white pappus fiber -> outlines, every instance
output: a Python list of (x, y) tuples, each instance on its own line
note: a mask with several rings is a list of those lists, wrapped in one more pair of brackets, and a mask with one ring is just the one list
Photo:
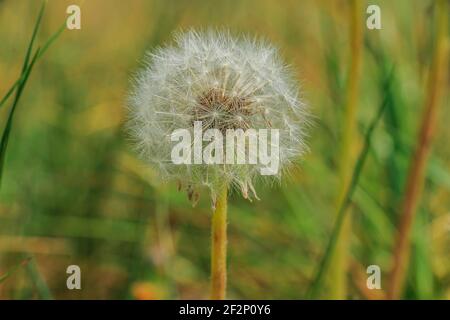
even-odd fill
[[(299, 85), (289, 68), (281, 62), (277, 50), (265, 41), (243, 37), (234, 37), (227, 31), (192, 31), (176, 34), (174, 45), (162, 47), (146, 55), (143, 68), (136, 75), (133, 82), (133, 88), (128, 100), (129, 116), (127, 127), (136, 149), (141, 159), (158, 170), (162, 178), (178, 180), (187, 190), (190, 197), (196, 199), (198, 187), (205, 186), (211, 190), (213, 197), (223, 183), (228, 183), (238, 189), (247, 198), (251, 192), (255, 197), (254, 180), (260, 177), (264, 179), (280, 178), (289, 166), (306, 151), (305, 139), (309, 116), (305, 105), (299, 95)], [(275, 176), (260, 176), (260, 164), (174, 164), (171, 160), (172, 143), (171, 135), (174, 130), (182, 128), (193, 130), (193, 121), (202, 121), (203, 129), (218, 129), (222, 131), (229, 129), (265, 129), (275, 128), (279, 130), (279, 159), (280, 169)]]

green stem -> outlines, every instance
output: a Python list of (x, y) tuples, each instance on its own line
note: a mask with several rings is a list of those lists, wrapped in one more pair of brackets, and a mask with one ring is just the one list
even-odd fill
[[(353, 149), (356, 133), (356, 120), (360, 73), (362, 58), (361, 56), (363, 39), (362, 2), (359, 0), (352, 0), (351, 5), (350, 34), (351, 47), (350, 66), (348, 77), (348, 81), (341, 147), (338, 165), (340, 184), (339, 192), (337, 200), (337, 205), (336, 214), (338, 214), (343, 202), (345, 201), (345, 193), (350, 183), (351, 177), (351, 168)], [(326, 298), (335, 299), (342, 299), (346, 298), (347, 286), (347, 281), (346, 277), (348, 266), (348, 255), (350, 243), (351, 231), (351, 216), (349, 213), (342, 222), (342, 227), (336, 239), (336, 249), (332, 256), (332, 260), (333, 268), (329, 270), (328, 277), (327, 294)]]
[(393, 265), (391, 273), (390, 286), (388, 293), (388, 299), (400, 299), (406, 276), (410, 253), (410, 236), (413, 224), (424, 182), (426, 167), (429, 156), (438, 118), (438, 113), (440, 105), (439, 100), (441, 98), (446, 79), (447, 61), (448, 57), (447, 48), (448, 39), (447, 35), (448, 13), (448, 5), (447, 0), (440, 0), (437, 4), (437, 34), (433, 59), (428, 84), (426, 103), (420, 131), (418, 137), (418, 142), (412, 160), (408, 175), (404, 198), (401, 209), (401, 213), (393, 257)]
[(211, 258), (211, 299), (217, 300), (221, 300), (225, 299), (226, 293), (226, 287), (227, 273), (226, 266), (227, 244), (227, 200), (228, 186), (224, 185), (217, 198), (215, 206), (215, 210), (212, 217), (212, 235)]
[[(342, 231), (343, 224), (347, 216), (348, 208), (351, 203), (353, 195), (355, 191), (371, 146), (373, 133), (388, 105), (388, 98), (386, 97), (377, 112), (369, 126), (364, 138), (364, 145), (359, 155), (348, 187), (345, 193), (344, 199), (338, 212), (331, 236), (328, 242), (323, 258), (322, 258), (310, 287), (307, 292), (306, 297), (310, 299), (317, 297), (318, 292), (324, 276), (327, 272), (332, 260), (333, 254), (336, 248), (338, 236)], [(392, 68), (386, 79), (386, 89), (388, 91), (393, 82), (394, 68)]]

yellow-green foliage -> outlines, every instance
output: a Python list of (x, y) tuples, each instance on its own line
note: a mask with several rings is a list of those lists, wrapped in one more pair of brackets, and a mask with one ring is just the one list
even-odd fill
[[(304, 298), (331, 234), (340, 184), (338, 180), (339, 139), (342, 135), (343, 114), (349, 65), (349, 5), (344, 1), (255, 0), (233, 1), (102, 0), (86, 1), (48, 1), (36, 42), (43, 43), (63, 24), (68, 4), (82, 3), (82, 29), (64, 32), (36, 64), (21, 98), (11, 131), (0, 192), (0, 277), (10, 271), (7, 278), (0, 282), (0, 298), (39, 298), (50, 292), (54, 298), (207, 298), (209, 290), (209, 270), (211, 202), (203, 193), (196, 208), (192, 208), (184, 193), (178, 192), (176, 184), (162, 185), (153, 172), (135, 158), (123, 130), (125, 100), (130, 78), (145, 50), (172, 41), (172, 32), (193, 27), (227, 27), (234, 31), (266, 37), (278, 47), (284, 60), (291, 62), (315, 117), (309, 143), (311, 151), (300, 162), (300, 170), (294, 172), (278, 186), (261, 186), (258, 195), (262, 200), (251, 203), (231, 193), (228, 206), (228, 298)], [(373, 135), (371, 148), (352, 200), (351, 260), (348, 281), (348, 298), (369, 298), (358, 287), (365, 286), (367, 265), (377, 264), (382, 268), (382, 289), (387, 289), (396, 229), (407, 171), (423, 109), (434, 38), (435, 2), (419, 0), (378, 1), (382, 11), (382, 30), (365, 30), (354, 147), (356, 154), (361, 150), (364, 134), (383, 101), (388, 101), (387, 109)], [(447, 96), (441, 99), (443, 105), (412, 236), (412, 252), (403, 298), (450, 298), (450, 125), (450, 110)], [(0, 98), (4, 95), (20, 74), (26, 50), (41, 1), (0, 0)], [(84, 290), (67, 291), (65, 270), (70, 263), (80, 265)], [(2, 132), (11, 104), (9, 100), (0, 110), (0, 123)], [(395, 69), (392, 83), (387, 87), (386, 80), (393, 64)], [(34, 263), (23, 262), (30, 255)]]

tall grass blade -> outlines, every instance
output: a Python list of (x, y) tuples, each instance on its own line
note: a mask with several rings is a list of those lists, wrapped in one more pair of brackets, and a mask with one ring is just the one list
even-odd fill
[(0, 284), (1, 284), (10, 277), (14, 274), (22, 267), (26, 266), (29, 262), (31, 258), (30, 257), (25, 259), (18, 264), (14, 266), (9, 270), (7, 272), (0, 276)]
[(43, 14), (46, 2), (44, 2), (40, 10), (27, 51), (25, 58), (21, 76), (13, 85), (2, 99), (0, 103), (0, 107), (3, 105), (16, 89), (16, 95), (12, 105), (0, 143), (0, 187), (2, 181), (4, 164), (9, 137), (16, 108), (33, 67), (36, 62), (46, 51), (50, 46), (61, 34), (65, 27), (65, 21), (61, 26), (44, 44), (42, 48), (38, 48), (32, 58), (31, 62), (29, 63), (30, 56), (32, 49)]
[(29, 60), (32, 52), (32, 48), (36, 38), (42, 18), (45, 9), (46, 1), (44, 1), (41, 6), (41, 8), (39, 12), (37, 20), (34, 27), (31, 39), (29, 43), (24, 61), (21, 74), (25, 73), (28, 66)]
[[(0, 102), (0, 109), (3, 105), (9, 98), (22, 80), (24, 75), (26, 72), (26, 66), (28, 66), (29, 56), (28, 52), (29, 52), (32, 47), (32, 43), (34, 40), (35, 36), (33, 36), (30, 42), (30, 44), (28, 48), (27, 54), (25, 58), (24, 67), (20, 78), (15, 81), (15, 82), (7, 92)], [(60, 35), (64, 30), (65, 28), (65, 21), (61, 26), (47, 41), (42, 47), (42, 48), (38, 54), (37, 59), (38, 59), (46, 52), (49, 47)], [(40, 14), (38, 19), (40, 22), (40, 18), (41, 14)], [(36, 26), (34, 30), (37, 30)]]
[[(348, 206), (351, 204), (352, 198), (357, 185), (369, 151), (371, 146), (372, 135), (380, 120), (388, 104), (388, 99), (385, 97), (370, 125), (365, 135), (363, 148), (358, 157), (351, 179), (349, 186), (345, 194), (344, 200), (340, 208), (334, 225), (333, 230), (323, 257), (317, 270), (310, 288), (309, 289), (306, 296), (310, 299), (314, 298), (317, 294), (323, 279), (324, 275), (328, 269), (330, 261), (336, 245), (336, 240), (341, 230), (347, 211)], [(390, 88), (393, 79), (394, 69), (392, 68), (386, 81), (386, 86)]]
[(33, 57), (30, 64), (25, 71), (24, 76), (17, 89), (15, 98), (8, 117), (6, 125), (1, 138), (0, 145), (0, 185), (1, 185), (3, 174), (3, 170), (7, 147), (9, 139), (10, 132), (12, 127), (12, 123), (15, 112), (17, 106), (21, 96), (26, 83), (28, 79), (32, 69), (37, 59), (40, 50), (39, 48)]

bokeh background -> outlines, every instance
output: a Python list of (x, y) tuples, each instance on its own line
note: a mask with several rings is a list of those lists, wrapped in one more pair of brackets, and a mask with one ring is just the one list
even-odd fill
[[(61, 299), (174, 299), (208, 298), (211, 205), (208, 193), (203, 191), (199, 204), (193, 208), (184, 193), (178, 192), (175, 183), (163, 184), (152, 170), (135, 158), (122, 126), (126, 117), (124, 103), (130, 79), (145, 51), (172, 40), (172, 32), (193, 27), (228, 27), (234, 32), (265, 37), (279, 47), (281, 56), (296, 70), (305, 97), (315, 118), (309, 137), (310, 153), (299, 161), (300, 170), (279, 185), (256, 187), (261, 200), (250, 203), (234, 193), (229, 197), (229, 236), (228, 297), (250, 299), (303, 299), (332, 231), (336, 197), (339, 190), (336, 165), (349, 60), (349, 5), (347, 1), (250, 0), (236, 1), (164, 0), (141, 1), (99, 0), (54, 0), (48, 2), (36, 43), (42, 43), (64, 23), (68, 4), (81, 4), (83, 29), (64, 32), (39, 61), (32, 73), (15, 116), (8, 148), (0, 194), (0, 276), (7, 275), (0, 283), (0, 299), (56, 298)], [(382, 267), (382, 288), (387, 286), (401, 197), (424, 106), (426, 80), (431, 61), (434, 35), (435, 2), (426, 0), (374, 1), (382, 10), (382, 30), (364, 30), (363, 61), (358, 102), (358, 132), (353, 147), (356, 153), (361, 149), (363, 135), (383, 99), (389, 99), (388, 108), (374, 134), (372, 147), (352, 202), (351, 267), (348, 272), (348, 299), (368, 299), (371, 294), (361, 288), (366, 282), (365, 268), (373, 263)], [(447, 81), (432, 154), (427, 167), (425, 184), (412, 233), (411, 250), (404, 299), (450, 299), (450, 113)], [(41, 2), (28, 0), (1, 0), (0, 5), (0, 97), (4, 94), (18, 77)], [(82, 290), (68, 290), (66, 268), (72, 264), (80, 265), (82, 272)], [(383, 83), (388, 66), (395, 64), (395, 81), (389, 91)], [(0, 111), (0, 123), (3, 128), (10, 106), (9, 102)]]

